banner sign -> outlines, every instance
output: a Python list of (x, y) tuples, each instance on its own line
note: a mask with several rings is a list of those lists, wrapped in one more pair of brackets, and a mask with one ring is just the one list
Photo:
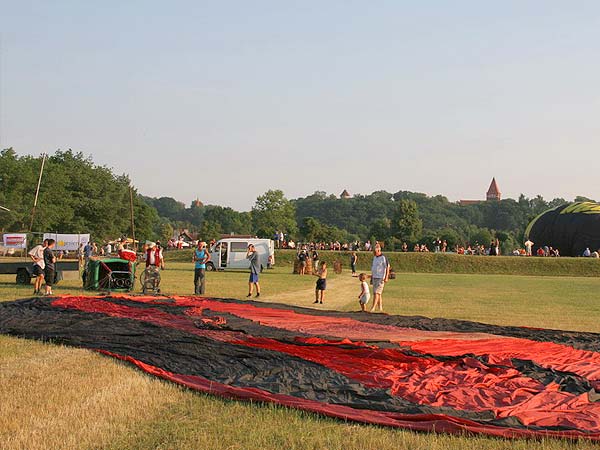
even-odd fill
[(7, 248), (25, 249), (27, 241), (26, 233), (13, 233), (9, 234), (3, 234), (3, 246)]
[(72, 251), (76, 251), (81, 243), (86, 244), (90, 241), (90, 234), (66, 234), (48, 233), (44, 233), (43, 238), (46, 239), (54, 239), (56, 242), (55, 250), (59, 250)]

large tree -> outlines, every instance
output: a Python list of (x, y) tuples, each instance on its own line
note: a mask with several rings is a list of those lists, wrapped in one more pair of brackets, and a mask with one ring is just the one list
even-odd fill
[(223, 231), (220, 224), (216, 222), (208, 221), (210, 220), (205, 220), (200, 228), (199, 233), (199, 239), (209, 242), (210, 240), (214, 239), (216, 240), (220, 238), (223, 233)]
[(271, 237), (276, 230), (280, 230), (291, 235), (295, 235), (297, 231), (297, 225), (295, 215), (295, 207), (284, 195), (283, 191), (279, 190), (269, 190), (257, 198), (256, 202), (251, 212), (253, 225), (256, 234), (263, 237)]
[[(41, 183), (38, 204), (32, 230), (39, 232), (90, 233), (95, 240), (113, 239), (123, 235), (131, 235), (130, 192), (132, 188), (129, 178), (125, 175), (117, 175), (109, 168), (94, 164), (92, 160), (81, 153), (69, 151), (58, 151), (47, 158)], [(29, 231), (32, 209), (41, 159), (28, 156), (19, 157), (11, 148), (0, 152), (0, 203), (12, 210), (9, 215), (0, 214), (0, 229), (4, 231)], [(143, 239), (152, 239), (156, 237), (155, 226), (158, 221), (156, 210), (150, 206), (133, 189), (133, 200), (136, 236)]]
[(397, 238), (404, 242), (416, 242), (419, 238), (421, 234), (423, 226), (422, 222), (419, 216), (417, 205), (415, 201), (402, 199), (399, 203), (395, 214), (395, 218), (393, 224), (393, 229), (396, 233)]
[(225, 207), (210, 205), (205, 207), (204, 217), (204, 221), (208, 221), (219, 225), (223, 233), (228, 234), (252, 234), (252, 220), (250, 214), (247, 212), (238, 212), (229, 207)]
[(300, 227), (300, 232), (305, 241), (312, 242), (317, 241), (321, 235), (323, 226), (318, 220), (312, 217), (304, 218)]

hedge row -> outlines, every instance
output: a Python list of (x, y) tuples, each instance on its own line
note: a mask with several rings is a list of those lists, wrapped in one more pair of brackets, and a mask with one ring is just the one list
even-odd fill
[[(542, 257), (505, 257), (469, 256), (452, 254), (432, 253), (407, 253), (385, 252), (395, 272), (419, 273), (495, 274), (542, 276), (569, 276), (592, 277), (600, 276), (600, 260), (591, 258), (574, 258), (562, 257), (558, 258)], [(344, 269), (349, 269), (350, 264), (350, 252), (320, 251), (320, 259), (326, 261), (331, 264), (337, 260), (341, 261)], [(296, 257), (296, 252), (292, 250), (276, 250), (276, 266), (286, 265), (291, 268)], [(192, 250), (178, 250), (166, 252), (165, 261), (182, 262), (191, 262)], [(373, 254), (366, 252), (358, 252), (358, 270), (369, 272)]]
[[(493, 274), (543, 276), (572, 276), (591, 277), (600, 276), (600, 260), (591, 258), (575, 258), (525, 257), (507, 256), (503, 257), (475, 256), (435, 253), (413, 253), (385, 252), (393, 269), (397, 272), (414, 273), (430, 273)], [(344, 269), (349, 269), (350, 263), (350, 252), (320, 251), (320, 259), (332, 263), (337, 260), (341, 261)], [(277, 265), (286, 264), (291, 265), (296, 257), (294, 251), (280, 250), (275, 252)], [(369, 272), (373, 254), (366, 252), (358, 252), (358, 270)]]

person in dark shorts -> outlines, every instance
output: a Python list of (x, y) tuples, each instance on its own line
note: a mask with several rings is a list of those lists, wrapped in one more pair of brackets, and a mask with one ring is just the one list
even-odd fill
[(353, 251), (350, 258), (350, 263), (352, 275), (353, 277), (357, 276), (356, 270), (356, 266), (358, 258), (356, 253), (357, 252)]
[(324, 295), (326, 288), (327, 269), (327, 265), (325, 261), (322, 261), (319, 268), (314, 275), (318, 277), (316, 284), (315, 293), (315, 301), (312, 303), (316, 303), (323, 304)]
[(247, 297), (251, 297), (253, 292), (254, 286), (256, 289), (256, 298), (260, 297), (260, 288), (259, 281), (260, 265), (259, 256), (254, 245), (250, 244), (248, 247), (248, 251), (246, 257), (250, 262), (249, 290)]
[(52, 288), (55, 278), (55, 268), (56, 258), (52, 249), (55, 247), (55, 239), (47, 239), (47, 245), (45, 248), (43, 253), (45, 266), (44, 270), (45, 288), (45, 295), (53, 295)]
[(44, 280), (44, 271), (45, 267), (44, 256), (44, 250), (47, 244), (47, 240), (44, 240), (43, 243), (32, 248), (28, 254), (33, 262), (33, 269), (32, 267), (33, 275), (36, 277), (34, 285), (34, 295), (41, 295), (41, 287)]

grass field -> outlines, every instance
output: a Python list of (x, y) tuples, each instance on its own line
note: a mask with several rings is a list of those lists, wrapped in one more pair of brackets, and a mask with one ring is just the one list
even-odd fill
[[(47, 448), (134, 448), (245, 449), (249, 448), (308, 449), (447, 449), (545, 449), (598, 448), (586, 442), (573, 443), (552, 440), (536, 441), (508, 441), (488, 438), (423, 434), (344, 422), (275, 406), (228, 401), (189, 391), (146, 375), (122, 363), (83, 350), (0, 336), (0, 448), (38, 449)], [(492, 323), (600, 332), (598, 292), (600, 287), (600, 279), (588, 277), (544, 277), (530, 276), (404, 273), (386, 287), (384, 306), (387, 313), (466, 319)], [(262, 276), (263, 301), (312, 306), (314, 277), (293, 276), (288, 265), (283, 265)], [(357, 310), (358, 281), (345, 273), (331, 276), (323, 309)], [(245, 298), (247, 274), (239, 272), (207, 274), (207, 296)], [(193, 275), (191, 263), (171, 262), (163, 275), (163, 293), (191, 294)], [(0, 276), (0, 300), (4, 301), (31, 296), (32, 287), (14, 285), (14, 276)], [(64, 281), (55, 288), (56, 293), (84, 293), (76, 281)]]

